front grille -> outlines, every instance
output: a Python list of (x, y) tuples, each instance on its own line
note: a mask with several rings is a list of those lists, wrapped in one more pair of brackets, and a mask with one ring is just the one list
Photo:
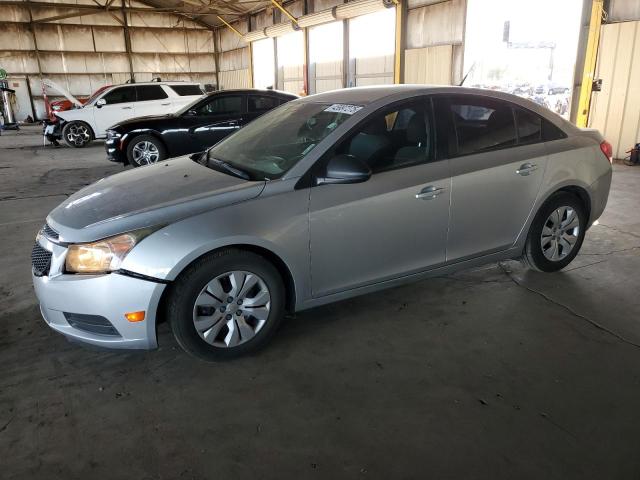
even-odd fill
[(81, 330), (100, 335), (113, 336), (120, 336), (118, 332), (109, 320), (101, 316), (95, 315), (80, 314), (64, 312), (65, 318), (70, 325), (75, 328)]
[(51, 264), (52, 252), (45, 249), (36, 242), (33, 247), (31, 257), (32, 261), (32, 265), (33, 271), (36, 276), (48, 276)]
[(42, 233), (48, 238), (52, 240), (58, 240), (60, 235), (47, 224), (45, 224), (42, 229)]

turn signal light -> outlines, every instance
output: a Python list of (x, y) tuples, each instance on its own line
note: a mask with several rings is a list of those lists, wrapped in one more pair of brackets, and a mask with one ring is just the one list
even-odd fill
[(133, 312), (125, 313), (125, 318), (130, 322), (139, 322), (144, 321), (145, 317), (145, 311), (136, 311), (138, 312)]
[(600, 148), (602, 152), (607, 158), (610, 163), (613, 163), (613, 149), (611, 144), (605, 140), (600, 143)]

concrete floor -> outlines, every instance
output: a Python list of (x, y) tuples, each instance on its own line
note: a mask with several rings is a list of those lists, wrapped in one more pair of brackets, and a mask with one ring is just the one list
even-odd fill
[(48, 211), (81, 186), (123, 168), (106, 161), (101, 143), (84, 149), (44, 148), (36, 129), (4, 133), (0, 139), (0, 472), (2, 479), (102, 478), (177, 479), (293, 478), (640, 479), (640, 185), (640, 169), (616, 165), (610, 203), (600, 224), (590, 229), (580, 255), (562, 274), (531, 273), (516, 262), (490, 265), (450, 277), (438, 278), (308, 311), (285, 323), (272, 345), (256, 357), (223, 364), (198, 363), (179, 350), (166, 325), (160, 326), (160, 350), (140, 353), (114, 353), (90, 350), (70, 343), (46, 327), (40, 317), (30, 283), (30, 249)]

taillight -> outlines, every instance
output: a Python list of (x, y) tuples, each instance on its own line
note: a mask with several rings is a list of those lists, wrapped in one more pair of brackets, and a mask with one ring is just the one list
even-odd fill
[(611, 164), (612, 162), (613, 164), (613, 149), (611, 144), (605, 140), (600, 143), (600, 148), (602, 152)]

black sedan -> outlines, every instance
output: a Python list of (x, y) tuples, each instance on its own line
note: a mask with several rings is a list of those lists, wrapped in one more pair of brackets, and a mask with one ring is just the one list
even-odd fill
[(245, 89), (247, 90), (228, 90), (211, 93), (186, 106), (174, 114), (140, 117), (119, 123), (109, 128), (105, 145), (108, 158), (114, 162), (128, 163), (135, 167), (157, 162), (163, 159), (203, 151), (254, 119), (272, 109), (298, 97), (289, 93), (272, 90)]

